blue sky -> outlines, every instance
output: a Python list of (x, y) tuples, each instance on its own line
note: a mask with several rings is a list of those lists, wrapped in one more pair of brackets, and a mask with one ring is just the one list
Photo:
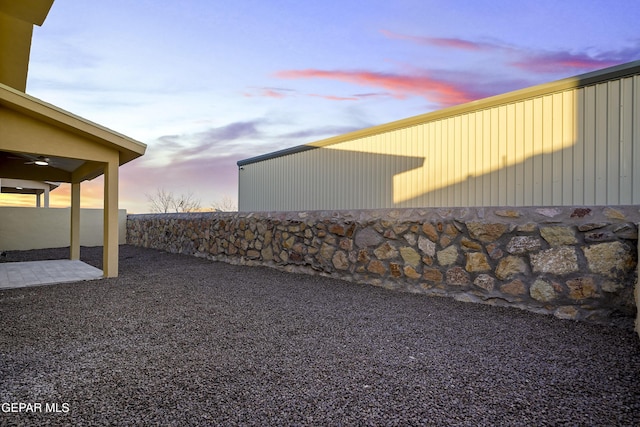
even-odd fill
[[(205, 0), (107, 0), (98, 2), (82, 0), (56, 0), (43, 26), (34, 28), (27, 93), (147, 144), (147, 155), (121, 168), (120, 207), (136, 213), (148, 212), (147, 196), (162, 188), (177, 195), (191, 193), (205, 208), (225, 197), (237, 198), (237, 160), (432, 111), (449, 106), (634, 60), (640, 59), (640, 31), (637, 24), (640, 8), (639, 1), (505, 1), (499, 0), (455, 1), (399, 0), (281, 1), (236, 0), (228, 2)], [(83, 207), (101, 207), (102, 183), (99, 179), (83, 184)], [(64, 186), (51, 194), (55, 204), (69, 205)]]

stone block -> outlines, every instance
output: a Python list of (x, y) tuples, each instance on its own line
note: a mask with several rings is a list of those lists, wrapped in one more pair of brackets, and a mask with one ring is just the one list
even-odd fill
[(370, 257), (368, 251), (363, 249), (362, 249), (358, 251), (358, 256), (357, 260), (358, 262), (367, 263), (370, 261)]
[(558, 215), (562, 213), (562, 211), (558, 209), (554, 208), (539, 208), (534, 210), (539, 214), (549, 218), (553, 218)]
[(620, 282), (616, 281), (608, 280), (606, 280), (601, 283), (601, 290), (605, 292), (612, 293), (617, 292), (624, 288), (624, 284)]
[(328, 232), (341, 236), (345, 236), (346, 234), (344, 225), (340, 224), (330, 224), (328, 228)]
[(608, 218), (610, 219), (625, 220), (626, 218), (625, 214), (618, 210), (610, 207), (606, 207), (603, 211), (604, 215)]
[(454, 225), (450, 224), (447, 224), (444, 228), (444, 233), (449, 236), (453, 238), (455, 238), (459, 233), (459, 232)]
[(410, 225), (401, 223), (402, 224), (394, 224), (392, 227), (393, 232), (397, 235), (401, 235), (409, 229), (409, 226)]
[(495, 280), (493, 277), (487, 274), (481, 274), (477, 276), (473, 283), (474, 285), (487, 291), (490, 292), (494, 290)]
[(518, 296), (526, 294), (527, 290), (525, 284), (521, 280), (517, 279), (505, 284), (500, 286), (500, 291), (505, 294), (509, 295)]
[(445, 248), (450, 245), (453, 241), (453, 238), (450, 236), (445, 234), (444, 236), (443, 234), (439, 242), (441, 247)]
[(614, 227), (613, 232), (618, 237), (623, 239), (632, 240), (638, 240), (638, 229), (636, 225), (632, 223), (625, 223), (627, 224), (622, 224), (618, 226)]
[(519, 218), (521, 215), (520, 211), (509, 209), (507, 210), (496, 210), (495, 213), (498, 216), (510, 218)]
[(471, 272), (481, 272), (490, 271), (491, 267), (488, 262), (486, 257), (484, 253), (478, 252), (471, 252), (466, 254), (466, 271)]
[(258, 250), (252, 249), (250, 250), (248, 250), (246, 256), (250, 259), (256, 259), (260, 258), (260, 253)]
[(406, 265), (404, 268), (404, 273), (406, 277), (413, 279), (419, 279), (423, 276), (418, 272), (416, 271), (414, 267), (410, 265)]
[(374, 253), (377, 258), (381, 260), (391, 259), (398, 256), (398, 252), (395, 247), (388, 242), (386, 242), (374, 250)]
[(332, 263), (335, 268), (339, 270), (347, 270), (349, 267), (349, 263), (347, 253), (343, 251), (336, 251), (333, 256), (332, 259)]
[(427, 238), (423, 236), (419, 236), (418, 241), (418, 247), (424, 254), (429, 256), (431, 257), (435, 256), (436, 252), (436, 243)]
[(282, 247), (287, 249), (292, 248), (295, 243), (295, 236), (288, 236), (290, 237), (286, 238), (282, 244)]
[(600, 231), (589, 232), (584, 235), (584, 241), (587, 243), (601, 242), (608, 241), (617, 240), (613, 233), (605, 230), (598, 230)]
[(575, 236), (575, 233), (572, 227), (560, 226), (550, 226), (548, 227), (543, 227), (539, 230), (541, 235), (552, 247), (577, 244), (577, 240)]
[(579, 270), (577, 255), (573, 247), (564, 246), (562, 247), (553, 248), (537, 253), (533, 253), (530, 255), (532, 268), (534, 273), (546, 273), (560, 275), (570, 274)]
[(326, 243), (323, 243), (320, 249), (320, 257), (325, 260), (327, 261), (331, 259), (336, 249), (335, 247)]
[(383, 275), (385, 274), (387, 270), (385, 266), (381, 261), (377, 260), (372, 260), (369, 264), (367, 268), (368, 271), (379, 275)]
[(571, 213), (570, 217), (573, 218), (582, 218), (586, 216), (591, 214), (592, 210), (589, 208), (577, 208)]
[(339, 245), (340, 248), (346, 250), (351, 250), (353, 247), (353, 240), (348, 238), (344, 238), (340, 240)]
[(579, 231), (580, 231), (584, 232), (602, 228), (608, 225), (608, 223), (602, 222), (598, 223), (590, 223), (582, 224), (577, 227)]
[(408, 233), (403, 236), (409, 245), (413, 246), (417, 243), (417, 239), (416, 234), (412, 233)]
[(401, 247), (400, 250), (400, 254), (405, 263), (417, 268), (421, 261), (421, 256), (416, 250), (411, 247)]
[(439, 240), (439, 236), (437, 231), (433, 224), (429, 223), (425, 223), (424, 225), (423, 223), (422, 229), (424, 233), (431, 241), (436, 242)]
[(382, 236), (376, 231), (372, 228), (365, 228), (356, 233), (355, 241), (356, 247), (364, 248), (372, 246), (377, 246), (381, 244), (384, 240)]
[(466, 237), (463, 237), (460, 242), (460, 244), (463, 250), (471, 250), (480, 251), (482, 250), (482, 246), (481, 244), (470, 239)]
[(538, 279), (530, 286), (530, 296), (535, 299), (542, 302), (548, 302), (554, 300), (557, 296), (555, 288), (549, 283), (542, 279)]
[(478, 240), (485, 243), (497, 241), (508, 229), (508, 224), (496, 223), (469, 222), (466, 224), (470, 235), (472, 239)]
[(458, 254), (458, 249), (454, 246), (450, 246), (445, 249), (437, 252), (437, 258), (440, 265), (445, 266), (453, 265), (457, 262)]
[(523, 258), (515, 256), (508, 256), (500, 260), (496, 268), (495, 273), (497, 278), (501, 280), (508, 280), (519, 274), (523, 274), (527, 272), (528, 267), (526, 262)]
[(492, 259), (496, 260), (502, 258), (504, 254), (500, 247), (500, 245), (496, 243), (490, 243), (485, 246), (487, 247), (486, 248), (487, 252)]
[(400, 264), (391, 262), (389, 266), (390, 275), (395, 278), (400, 278), (402, 275), (402, 268)]
[(594, 297), (596, 295), (597, 291), (596, 285), (591, 277), (581, 277), (573, 279), (567, 281), (566, 284), (569, 291), (569, 298), (576, 300), (581, 300)]
[(454, 267), (447, 270), (446, 275), (446, 280), (447, 284), (457, 286), (462, 286), (469, 285), (471, 282), (469, 274), (461, 267)]
[(542, 243), (538, 237), (532, 236), (514, 236), (507, 245), (506, 249), (508, 253), (515, 254), (523, 254), (529, 252), (538, 251), (541, 247)]
[(583, 248), (583, 251), (587, 260), (590, 271), (610, 278), (619, 278), (623, 277), (627, 274), (636, 266), (636, 262), (631, 247), (621, 242), (610, 242), (591, 245)]
[(529, 222), (531, 223), (521, 224), (516, 227), (517, 232), (532, 232), (536, 231), (538, 227), (537, 223)]
[(423, 278), (426, 280), (437, 283), (441, 283), (443, 279), (443, 275), (441, 271), (437, 269), (433, 268), (425, 268), (423, 272)]

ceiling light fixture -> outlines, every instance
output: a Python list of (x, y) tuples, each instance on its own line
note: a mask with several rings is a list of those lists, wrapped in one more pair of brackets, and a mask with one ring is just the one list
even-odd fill
[(38, 160), (34, 161), (34, 165), (35, 164), (39, 166), (48, 166), (49, 164), (47, 160), (43, 158), (39, 158)]

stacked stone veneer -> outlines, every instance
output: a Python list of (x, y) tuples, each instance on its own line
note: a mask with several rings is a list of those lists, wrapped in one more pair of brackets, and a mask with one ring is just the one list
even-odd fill
[(635, 291), (639, 207), (550, 207), (546, 208), (485, 208), (417, 209), (256, 213), (213, 213), (129, 215), (127, 222), (127, 244), (198, 256), (238, 264), (271, 266), (289, 271), (324, 275), (394, 289), (453, 297), (459, 300), (517, 307), (570, 319), (605, 321), (620, 317), (632, 318), (636, 314)]

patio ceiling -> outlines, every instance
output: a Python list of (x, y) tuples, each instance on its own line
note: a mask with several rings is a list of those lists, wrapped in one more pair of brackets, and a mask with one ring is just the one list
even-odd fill
[[(146, 145), (65, 111), (0, 83), (0, 176), (7, 178), (76, 183), (92, 179), (102, 174), (106, 163), (115, 160), (120, 166), (144, 154)], [(40, 158), (45, 158), (49, 165), (39, 166), (34, 162)]]

